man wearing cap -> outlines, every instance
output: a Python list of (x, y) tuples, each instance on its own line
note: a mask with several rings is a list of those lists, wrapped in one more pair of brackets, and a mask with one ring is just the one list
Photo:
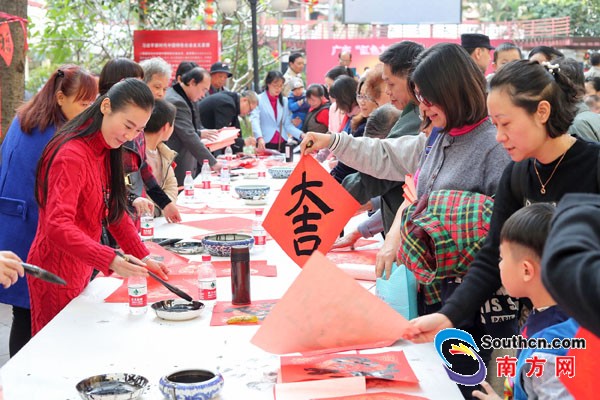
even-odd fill
[(229, 64), (221, 62), (217, 62), (212, 65), (210, 70), (211, 80), (211, 85), (209, 90), (209, 94), (212, 94), (228, 90), (225, 86), (229, 77), (233, 76), (229, 69)]
[(491, 46), (489, 37), (486, 35), (474, 33), (461, 34), (461, 46), (469, 53), (471, 57), (479, 67), (484, 75), (491, 61), (490, 50), (494, 50), (494, 46)]

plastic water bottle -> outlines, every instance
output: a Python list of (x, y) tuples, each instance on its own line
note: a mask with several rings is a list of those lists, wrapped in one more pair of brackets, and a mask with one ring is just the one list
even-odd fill
[(154, 218), (152, 213), (145, 211), (142, 215), (140, 219), (140, 233), (142, 241), (147, 241), (153, 239), (154, 235)]
[(220, 173), (220, 181), (221, 191), (224, 192), (229, 192), (230, 190), (230, 182), (231, 182), (229, 166), (228, 166), (227, 162), (224, 162)]
[(201, 171), (202, 188), (205, 189), (210, 189), (211, 187), (211, 182), (210, 178), (211, 174), (211, 171), (209, 163), (207, 159), (205, 159), (202, 166)]
[(129, 304), (129, 310), (132, 315), (139, 315), (147, 313), (147, 284), (146, 277), (142, 276), (134, 276), (128, 278), (127, 282), (128, 286)]
[(266, 179), (266, 168), (263, 159), (259, 158), (258, 166), (258, 170), (257, 174), (259, 179)]
[(207, 308), (213, 308), (217, 298), (216, 275), (216, 271), (211, 261), (211, 255), (202, 255), (202, 262), (199, 267), (198, 272), (198, 297), (200, 301), (204, 303)]
[(254, 248), (257, 253), (264, 250), (266, 243), (266, 233), (264, 228), (262, 224), (263, 209), (255, 209), (255, 217), (253, 221), (252, 228), (252, 235), (254, 239)]
[(231, 161), (233, 158), (233, 152), (231, 146), (228, 146), (225, 150), (224, 152), (225, 158), (227, 161)]
[(186, 171), (186, 175), (184, 181), (184, 197), (186, 201), (186, 202), (190, 203), (194, 201), (195, 195), (194, 181), (192, 177), (191, 171)]

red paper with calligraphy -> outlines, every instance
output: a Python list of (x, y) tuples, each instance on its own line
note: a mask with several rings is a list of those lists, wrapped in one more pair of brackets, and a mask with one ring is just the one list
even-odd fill
[(0, 23), (0, 55), (6, 64), (6, 66), (11, 66), (14, 50), (14, 45), (13, 43), (9, 25), (8, 23)]
[(310, 380), (316, 380), (355, 376), (364, 376), (368, 379), (380, 379), (413, 383), (418, 383), (417, 378), (409, 364), (403, 351), (390, 351), (385, 353), (369, 354), (329, 354), (306, 357), (300, 356), (281, 356), (281, 373), (282, 383)]
[(327, 253), (344, 227), (347, 222), (355, 213), (360, 206), (358, 202), (312, 157), (304, 155), (281, 190), (264, 221), (263, 226), (282, 248), (298, 265), (302, 267), (314, 251), (318, 250), (323, 253)]
[[(250, 305), (238, 306), (233, 305), (229, 302), (217, 302), (213, 310), (212, 318), (210, 324), (212, 326), (218, 326), (227, 325), (227, 320), (233, 317), (244, 316), (257, 316), (258, 322), (250, 323), (253, 325), (260, 325), (264, 319), (269, 313), (277, 301), (278, 300), (255, 300)], [(237, 323), (237, 325), (244, 325), (244, 323)]]

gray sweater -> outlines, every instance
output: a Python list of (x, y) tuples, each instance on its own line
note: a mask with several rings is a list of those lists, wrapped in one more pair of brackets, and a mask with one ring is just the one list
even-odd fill
[(446, 133), (440, 133), (429, 154), (422, 166), (418, 175), (417, 190), (417, 196), (429, 195), (433, 190), (449, 189), (469, 191), (480, 193), (490, 196), (494, 195), (503, 171), (510, 161), (509, 155), (495, 139), (496, 130), (490, 121), (486, 121), (470, 132), (457, 136), (451, 136)]
[[(446, 133), (440, 133), (418, 174), (417, 193), (419, 197), (436, 190), (449, 189), (472, 191), (490, 196), (494, 194), (503, 171), (510, 161), (509, 155), (495, 139), (496, 129), (488, 120), (470, 132), (459, 136), (451, 136)], [(426, 136), (422, 133), (417, 136), (407, 136), (391, 139), (353, 138), (348, 135), (334, 134), (330, 148), (338, 158), (348, 165), (377, 178), (393, 180), (404, 180), (404, 175), (416, 171), (426, 140)]]

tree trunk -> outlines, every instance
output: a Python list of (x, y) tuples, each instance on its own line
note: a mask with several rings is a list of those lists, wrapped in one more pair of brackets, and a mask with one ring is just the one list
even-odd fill
[[(15, 114), (16, 108), (22, 104), (24, 92), (25, 53), (24, 42), (24, 33), (20, 23), (17, 21), (5, 23), (7, 20), (0, 15), (0, 102), (1, 106), (0, 111), (0, 127), (1, 129), (0, 144)], [(27, 0), (0, 0), (0, 12), (25, 19), (27, 18)], [(10, 56), (10, 46), (12, 46), (12, 60)]]

